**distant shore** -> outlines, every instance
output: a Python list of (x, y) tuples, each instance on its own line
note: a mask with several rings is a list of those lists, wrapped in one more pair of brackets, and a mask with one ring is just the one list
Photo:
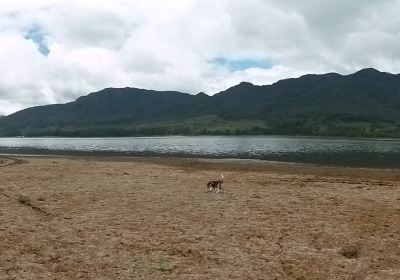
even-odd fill
[(288, 155), (277, 157), (266, 158), (254, 157), (232, 158), (234, 157), (224, 156), (196, 155), (185, 153), (175, 153), (171, 154), (167, 153), (139, 152), (124, 152), (102, 151), (81, 151), (33, 149), (0, 150), (0, 156), (9, 156), (13, 157), (17, 156), (28, 157), (77, 157), (100, 158), (117, 158), (170, 159), (193, 159), (244, 162), (249, 162), (254, 161), (260, 164), (266, 163), (279, 164), (313, 165), (323, 167), (354, 168), (387, 169), (400, 169), (400, 162), (395, 158), (384, 159), (371, 157), (368, 161), (350, 161), (346, 162), (346, 158), (324, 157), (320, 155), (307, 155), (302, 157), (297, 155)]

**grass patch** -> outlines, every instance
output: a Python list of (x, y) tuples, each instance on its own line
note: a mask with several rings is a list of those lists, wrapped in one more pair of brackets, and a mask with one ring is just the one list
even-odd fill
[(169, 261), (164, 258), (161, 258), (155, 263), (154, 268), (155, 269), (160, 272), (164, 273), (168, 272), (172, 272), (174, 270), (175, 266), (176, 265), (171, 264)]
[(359, 258), (360, 254), (361, 254), (361, 250), (359, 246), (354, 245), (350, 245), (342, 248), (339, 252), (340, 254), (346, 258), (351, 259), (355, 259)]

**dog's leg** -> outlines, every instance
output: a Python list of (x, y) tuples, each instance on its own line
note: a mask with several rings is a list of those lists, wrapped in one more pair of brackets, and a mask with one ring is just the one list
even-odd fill
[(212, 187), (211, 184), (211, 182), (209, 182), (206, 186), (206, 192), (210, 192)]
[(218, 182), (217, 187), (216, 185), (217, 192), (215, 193), (217, 193), (221, 192), (221, 188), (222, 186), (221, 182)]

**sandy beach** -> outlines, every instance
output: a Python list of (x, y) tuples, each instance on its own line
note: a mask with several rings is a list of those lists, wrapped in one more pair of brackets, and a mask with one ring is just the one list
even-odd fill
[[(282, 164), (252, 161), (81, 157), (0, 157), (0, 279), (400, 279), (400, 170), (386, 170), (337, 168), (295, 164)], [(206, 193), (206, 182), (218, 178), (224, 173), (225, 193)]]

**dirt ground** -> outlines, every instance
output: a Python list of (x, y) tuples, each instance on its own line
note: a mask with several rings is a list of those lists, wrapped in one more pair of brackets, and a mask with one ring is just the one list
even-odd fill
[[(0, 279), (400, 279), (400, 170), (347, 169), (241, 161), (178, 159), (86, 158), (47, 158), (29, 157), (16, 161), (12, 159), (0, 159)], [(222, 172), (225, 178), (225, 193), (206, 193), (207, 180), (218, 179)]]

